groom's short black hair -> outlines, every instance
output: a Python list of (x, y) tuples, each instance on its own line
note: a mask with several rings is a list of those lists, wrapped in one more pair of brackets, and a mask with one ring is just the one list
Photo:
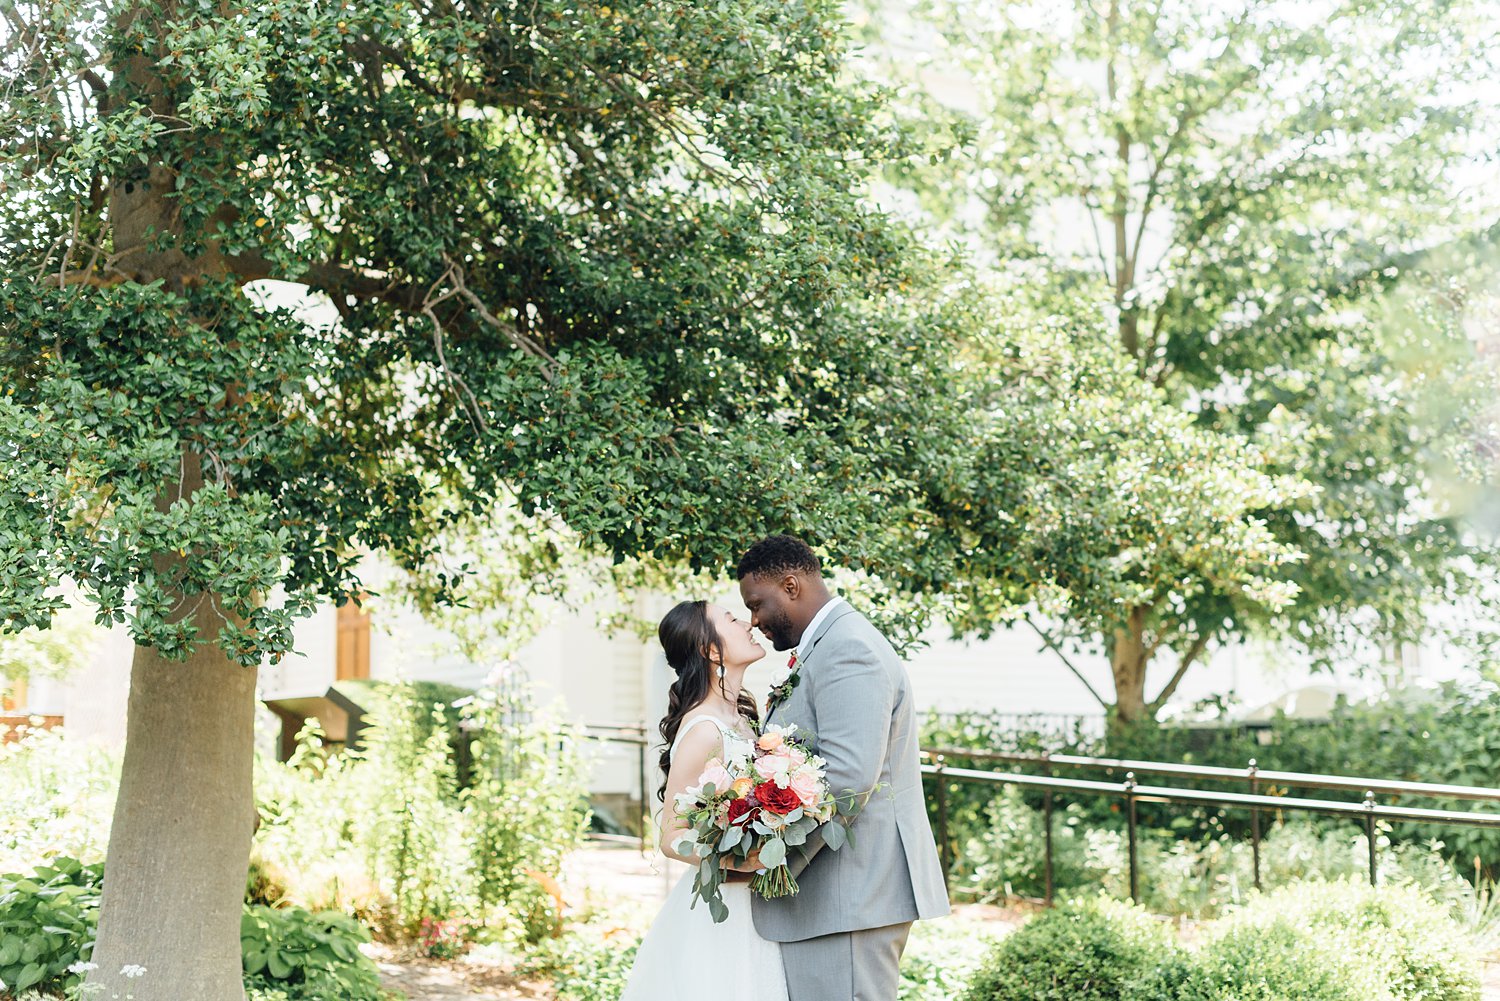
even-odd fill
[(737, 564), (737, 578), (776, 576), (798, 571), (813, 575), (821, 575), (821, 562), (811, 548), (802, 540), (786, 535), (775, 535), (763, 539), (751, 546)]

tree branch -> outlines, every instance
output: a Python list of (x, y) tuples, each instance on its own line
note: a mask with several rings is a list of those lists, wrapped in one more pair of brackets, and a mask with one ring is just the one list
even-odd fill
[(1102, 708), (1109, 710), (1111, 706), (1098, 692), (1081, 672), (1068, 658), (1055, 641), (1036, 624), (1028, 613), (1023, 619), (1042, 640), (1048, 649), (1055, 653), (1063, 663), (1075, 676)]
[(1181, 658), (1179, 665), (1173, 676), (1148, 706), (1148, 710), (1153, 714), (1160, 709), (1175, 692), (1186, 673), (1206, 648), (1208, 641), (1208, 634), (1204, 633), (1197, 636)]

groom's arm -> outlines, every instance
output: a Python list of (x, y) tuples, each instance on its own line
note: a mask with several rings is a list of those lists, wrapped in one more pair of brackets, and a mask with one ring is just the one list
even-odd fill
[[(856, 803), (862, 809), (879, 781), (887, 754), (895, 691), (877, 651), (856, 642), (827, 652), (827, 660), (819, 665), (814, 698), (818, 724), (816, 733), (817, 753), (825, 760), (827, 785), (834, 795), (845, 800), (851, 790), (856, 794)], [(803, 846), (789, 855), (789, 868), (796, 877), (825, 846), (821, 827), (814, 831)], [(855, 817), (832, 822), (853, 823)]]

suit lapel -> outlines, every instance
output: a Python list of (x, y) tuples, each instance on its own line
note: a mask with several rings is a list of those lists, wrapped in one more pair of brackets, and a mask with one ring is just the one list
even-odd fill
[[(805, 651), (799, 656), (796, 669), (799, 675), (803, 672), (815, 649), (834, 623), (855, 611), (845, 600), (841, 606), (830, 612), (807, 642)], [(803, 686), (803, 682), (799, 682), (787, 699), (771, 708), (766, 715), (765, 723), (770, 723), (773, 716), (785, 709), (796, 699)]]
[(824, 638), (833, 624), (849, 614), (854, 614), (854, 609), (844, 600), (839, 608), (834, 609), (819, 626), (817, 630), (809, 639), (806, 651), (799, 657), (798, 666), (799, 671), (807, 663), (819, 642)]

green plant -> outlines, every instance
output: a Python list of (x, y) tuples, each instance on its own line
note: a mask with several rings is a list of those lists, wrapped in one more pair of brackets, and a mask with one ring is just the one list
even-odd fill
[(552, 980), (557, 1001), (616, 1001), (624, 988), (640, 941), (640, 935), (619, 929), (586, 926), (571, 931), (558, 939), (542, 943), (532, 954), (530, 971), (548, 975)]
[(998, 944), (976, 973), (961, 997), (963, 1001), (1117, 1001), (1124, 987), (1147, 976), (1178, 949), (1165, 925), (1142, 909), (1103, 897), (1075, 900), (1040, 914)]
[(993, 922), (968, 920), (956, 915), (941, 921), (919, 922), (914, 925), (901, 959), (901, 974), (898, 1001), (947, 1001), (959, 995), (976, 968), (981, 964), (1001, 933)]
[(50, 730), (26, 728), (12, 741), (0, 741), (0, 801), (6, 805), (0, 812), (0, 872), (23, 871), (54, 857), (68, 857), (87, 863), (102, 860), (109, 835), (111, 816), (119, 775), (120, 759), (118, 752), (93, 741), (71, 739), (63, 727)]
[(587, 783), (577, 735), (554, 716), (535, 713), (528, 692), (503, 678), (465, 700), (460, 709), (462, 725), (469, 734), (469, 785), (459, 793), (472, 875), (472, 888), (480, 915), (510, 915), (516, 932), (532, 943), (557, 931), (556, 904), (542, 885), (560, 872), (565, 854), (579, 845), (588, 826)]
[[(290, 762), (259, 761), (258, 783), (262, 823), (254, 847), (251, 886), (257, 900), (348, 912), (394, 941), (419, 939), (423, 923), (464, 921), (476, 938), (538, 940), (557, 931), (557, 904), (544, 887), (560, 872), (563, 858), (580, 841), (587, 819), (582, 755), (575, 735), (549, 715), (535, 712), (525, 690), (511, 684), (456, 699), (457, 707), (430, 705), (418, 686), (390, 685), (372, 705), (366, 746), (354, 753), (326, 754), (315, 730), (305, 731)], [(462, 761), (468, 784), (457, 781)], [(455, 725), (463, 739), (452, 739)]]
[(36, 868), (30, 876), (14, 874), (0, 875), (0, 985), (0, 989), (18, 993), (32, 988), (57, 991), (75, 986), (80, 978), (69, 967), (88, 960), (92, 951), (102, 882), (103, 863), (84, 865), (75, 859), (61, 857)]
[[(1350, 762), (1360, 762), (1357, 772), (1370, 777), (1488, 787), (1500, 762), (1500, 693), (1491, 685), (1467, 686), (1448, 684), (1435, 691), (1395, 695), (1371, 704), (1337, 704), (1328, 723), (1275, 719), (1264, 744), (1252, 733), (1231, 727), (1207, 730), (1155, 725), (1123, 728), (1104, 736), (1076, 726), (1069, 731), (1015, 731), (1013, 721), (998, 713), (933, 714), (924, 722), (923, 745), (989, 750), (1050, 751), (1243, 768), (1253, 757), (1263, 769), (1350, 775)], [(1392, 846), (1426, 850), (1432, 844), (1460, 870), (1482, 882), (1493, 879), (1500, 860), (1500, 835), (1490, 829), (1452, 825), (1400, 825), (1381, 834)], [(1247, 839), (1250, 821), (1248, 811), (1140, 804), (1140, 828), (1203, 846), (1204, 854), (1238, 855), (1241, 849), (1214, 848), (1210, 842)], [(954, 885), (965, 886), (974, 875), (965, 858), (994, 821), (986, 806), (1001, 794), (994, 786), (951, 782), (947, 789), (948, 821), (955, 862)], [(1059, 809), (1059, 822), (1110, 830), (1124, 829), (1117, 798), (1082, 797)], [(1350, 794), (1289, 787), (1261, 787), (1265, 794), (1348, 799)], [(1345, 820), (1312, 819), (1310, 827), (1337, 840), (1351, 829)], [(1120, 782), (1121, 773), (1068, 769), (1070, 776)], [(1472, 802), (1431, 798), (1420, 805), (1460, 810), (1475, 809)], [(1244, 791), (1244, 785), (1178, 780), (1173, 783), (1212, 789)], [(949, 763), (997, 771), (1012, 766), (954, 759)], [(1007, 874), (1018, 887), (1028, 883), (1011, 862)], [(1033, 809), (1040, 808), (1039, 794), (1025, 793), (1020, 800)], [(1326, 876), (1342, 875), (1343, 869), (1321, 872)]]
[(1289, 997), (1311, 1001), (1477, 1001), (1480, 995), (1476, 964), (1465, 952), (1465, 935), (1443, 908), (1414, 886), (1371, 887), (1354, 879), (1334, 882), (1309, 881), (1257, 898), (1218, 924), (1198, 956), (1178, 955), (1135, 983), (1124, 995), (1124, 1001), (1280, 1001)]
[(380, 1001), (379, 975), (375, 964), (358, 950), (358, 944), (369, 941), (368, 931), (347, 916), (332, 912), (310, 912), (301, 908), (276, 909), (259, 905), (247, 906), (241, 920), (241, 944), (246, 982), (258, 988), (284, 990), (290, 998), (314, 1001), (337, 997), (343, 1001)]

